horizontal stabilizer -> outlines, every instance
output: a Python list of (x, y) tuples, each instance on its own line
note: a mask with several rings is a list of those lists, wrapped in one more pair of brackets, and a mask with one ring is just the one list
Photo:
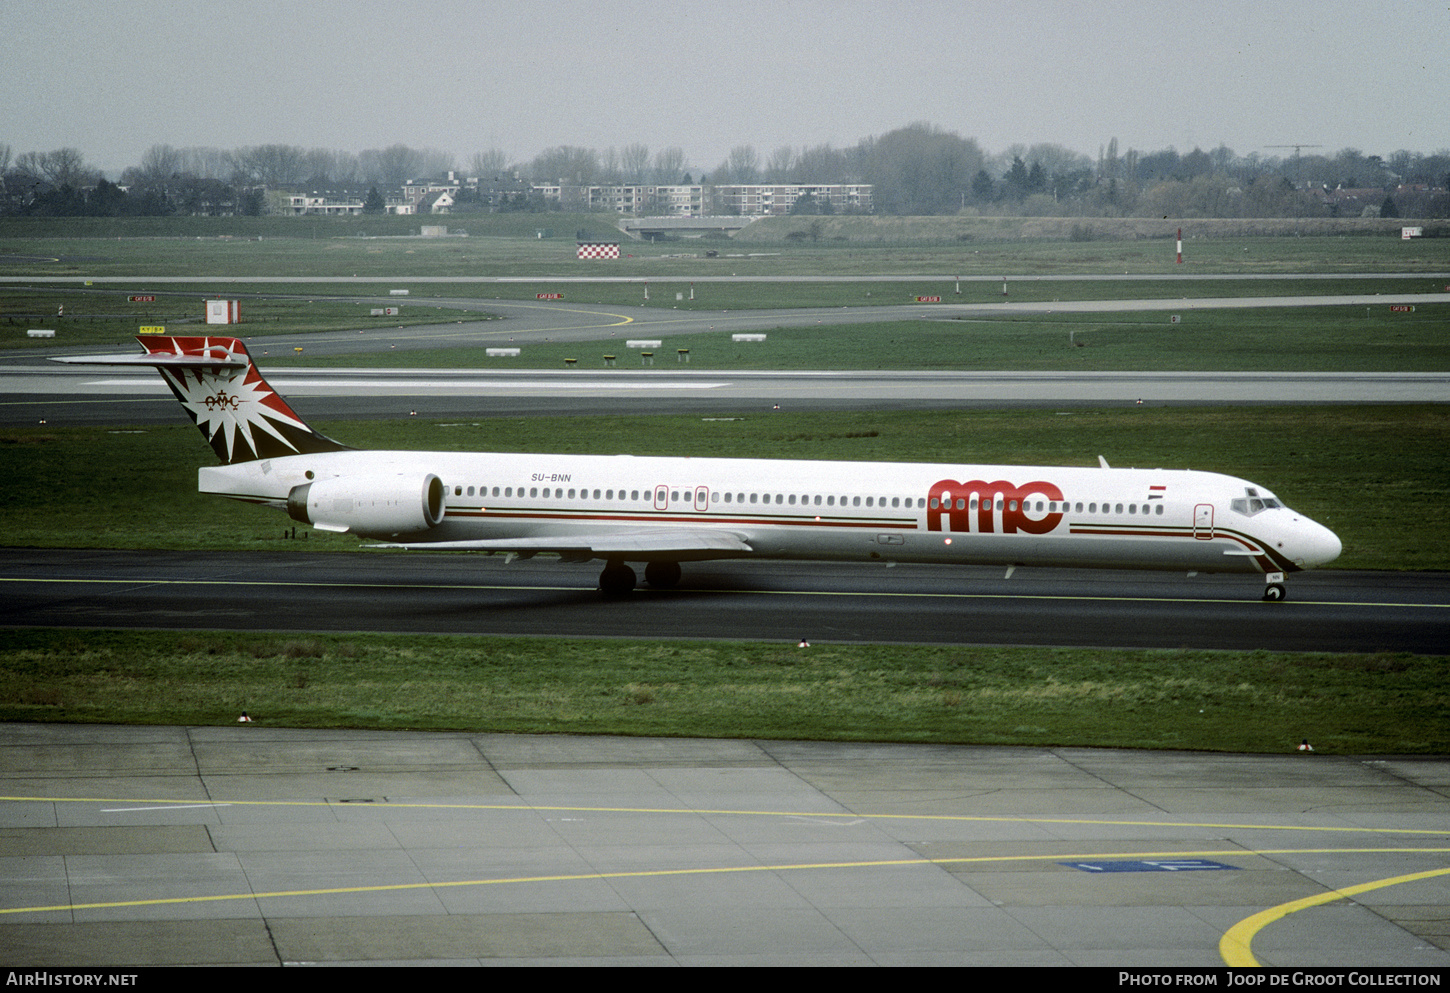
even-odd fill
[(249, 363), (246, 358), (224, 355), (219, 357), (183, 354), (158, 354), (143, 355), (117, 355), (61, 357), (51, 358), (55, 362), (81, 365), (140, 366), (160, 368), (211, 369), (246, 369)]

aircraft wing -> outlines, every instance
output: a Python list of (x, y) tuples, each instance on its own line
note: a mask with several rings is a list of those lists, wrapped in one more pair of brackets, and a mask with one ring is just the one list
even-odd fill
[(709, 529), (667, 528), (606, 530), (588, 533), (538, 537), (422, 542), (376, 543), (365, 547), (417, 550), (441, 550), (507, 552), (527, 556), (543, 552), (558, 553), (568, 558), (616, 558), (635, 561), (654, 557), (694, 560), (750, 555), (754, 550), (739, 534)]

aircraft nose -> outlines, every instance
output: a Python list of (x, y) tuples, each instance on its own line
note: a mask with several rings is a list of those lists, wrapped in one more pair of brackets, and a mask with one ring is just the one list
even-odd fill
[(1305, 568), (1311, 568), (1327, 564), (1338, 558), (1342, 550), (1341, 540), (1333, 531), (1313, 521), (1302, 519), (1299, 526), (1303, 529), (1298, 540), (1300, 554), (1294, 558)]

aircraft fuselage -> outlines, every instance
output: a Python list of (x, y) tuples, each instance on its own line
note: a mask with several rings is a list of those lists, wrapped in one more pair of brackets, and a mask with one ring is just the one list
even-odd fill
[[(1252, 482), (1216, 473), (1182, 470), (537, 454), (346, 451), (282, 457), (199, 470), (201, 491), (283, 508), (301, 485), (325, 488), (304, 519), (321, 527), (412, 547), (526, 539), (542, 542), (611, 530), (718, 532), (739, 539), (749, 551), (720, 548), (649, 550), (596, 557), (633, 561), (706, 559), (742, 554), (765, 558), (1081, 566), (1257, 573), (1291, 572), (1332, 561), (1341, 543), (1329, 530), (1279, 503), (1273, 494)], [(420, 488), (428, 477), (441, 483), (442, 511), (411, 518), (361, 506), (366, 501), (427, 502)], [(348, 480), (382, 481), (366, 493), (350, 490)]]

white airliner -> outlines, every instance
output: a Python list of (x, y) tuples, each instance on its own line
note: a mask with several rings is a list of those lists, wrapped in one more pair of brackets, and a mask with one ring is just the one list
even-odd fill
[(604, 560), (600, 589), (625, 594), (637, 584), (631, 563), (645, 563), (645, 581), (659, 588), (679, 583), (682, 562), (727, 558), (953, 563), (1044, 566), (1124, 568), (1263, 574), (1266, 601), (1285, 598), (1284, 574), (1326, 564), (1341, 554), (1335, 533), (1288, 508), (1263, 486), (1228, 475), (1181, 470), (1090, 468), (747, 459), (353, 450), (312, 430), (263, 379), (241, 341), (228, 337), (144, 336), (145, 355), (60, 359), (77, 363), (156, 366), (224, 464), (199, 469), (199, 491), (286, 510), (297, 521), (397, 548), (501, 552), (520, 559), (549, 552), (569, 561)]

